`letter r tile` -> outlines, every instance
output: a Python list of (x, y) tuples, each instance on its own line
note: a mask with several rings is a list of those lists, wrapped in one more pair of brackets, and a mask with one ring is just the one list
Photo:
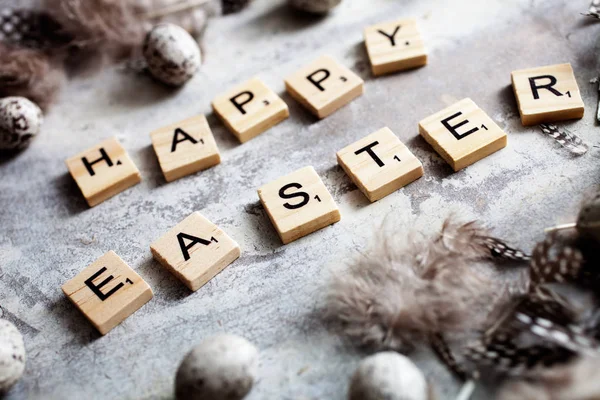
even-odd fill
[(258, 195), (271, 221), (275, 227), (283, 243), (286, 244), (334, 223), (339, 221), (341, 217), (337, 205), (313, 167), (308, 166), (265, 185), (258, 189)]
[(258, 78), (254, 78), (216, 97), (212, 103), (213, 110), (231, 132), (243, 143), (255, 137), (289, 117), (288, 108), (284, 101), (260, 80)]
[(93, 147), (81, 153), (66, 160), (67, 168), (79, 187), (90, 207), (94, 206), (140, 182), (142, 178), (137, 168), (117, 139), (113, 137), (104, 141)]
[(148, 284), (113, 251), (109, 251), (94, 262), (62, 286), (63, 292), (98, 330), (103, 336), (150, 300), (154, 296)]
[(495, 122), (470, 99), (466, 98), (429, 117), (422, 120), (419, 124), (419, 130), (421, 135), (456, 172), (505, 147), (507, 143), (507, 136)]
[(338, 163), (371, 202), (378, 200), (384, 197), (419, 178), (423, 175), (423, 169), (421, 163), (387, 126), (346, 147), (337, 153)]
[(563, 64), (513, 71), (511, 75), (513, 88), (517, 101), (523, 125), (528, 126), (547, 122), (551, 122), (582, 118), (584, 114), (584, 105), (571, 64)]
[(240, 256), (240, 246), (222, 230), (199, 213), (194, 212), (157, 240), (150, 246), (152, 254), (157, 261), (185, 284), (191, 291), (196, 291)]
[(321, 119), (326, 117), (350, 102), (363, 93), (363, 80), (354, 73), (328, 56), (323, 56), (290, 76), (285, 80), (286, 88), (289, 94), (316, 116)]

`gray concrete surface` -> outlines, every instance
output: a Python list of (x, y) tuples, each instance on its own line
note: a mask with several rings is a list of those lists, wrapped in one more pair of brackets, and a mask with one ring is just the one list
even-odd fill
[[(6, 398), (11, 399), (90, 399), (171, 398), (176, 367), (189, 348), (211, 333), (226, 331), (245, 336), (261, 349), (260, 377), (248, 399), (344, 399), (350, 375), (363, 355), (329, 332), (321, 320), (322, 294), (330, 272), (343, 270), (344, 263), (367, 249), (383, 220), (402, 230), (436, 231), (450, 211), (487, 222), (499, 235), (528, 250), (542, 235), (542, 228), (574, 218), (582, 193), (599, 183), (599, 129), (594, 120), (598, 89), (588, 81), (596, 76), (600, 25), (579, 15), (588, 7), (588, 0), (402, 0), (346, 0), (331, 16), (317, 19), (294, 15), (280, 1), (258, 0), (247, 12), (213, 21), (204, 37), (205, 63), (200, 73), (183, 89), (171, 92), (148, 79), (108, 68), (93, 77), (78, 77), (70, 82), (47, 117), (42, 135), (21, 155), (0, 161), (0, 302), (3, 317), (13, 321), (24, 335), (29, 359), (24, 377)], [(566, 124), (591, 146), (589, 153), (577, 159), (535, 128), (523, 128), (509, 84), (511, 70), (571, 61), (587, 108), (584, 119)], [(60, 285), (112, 248), (153, 287), (155, 298), (103, 338), (61, 293)], [(152, 259), (148, 244), (193, 211), (199, 211), (241, 243), (242, 257), (194, 294)], [(341, 208), (342, 222), (283, 247), (258, 201), (256, 189), (263, 184), (306, 165), (314, 165)], [(468, 95), (509, 134), (509, 147), (455, 174), (418, 135), (417, 121)], [(425, 177), (371, 205), (336, 164), (335, 151), (384, 126), (390, 127), (424, 163)], [(207, 113), (223, 158), (222, 165), (166, 185), (149, 141), (150, 130), (199, 113)], [(366, 94), (328, 118), (319, 122), (284, 92), (283, 77), (322, 54), (334, 56), (365, 79)], [(90, 210), (63, 164), (66, 158), (116, 134), (142, 172), (143, 183)], [(258, 75), (290, 104), (289, 120), (241, 146), (211, 112), (210, 102), (221, 90)], [(424, 68), (379, 78), (371, 76), (362, 39), (362, 28), (368, 24), (403, 16), (417, 18), (430, 52), (430, 64)], [(427, 350), (413, 356), (435, 387), (440, 399), (454, 398), (459, 384)]]

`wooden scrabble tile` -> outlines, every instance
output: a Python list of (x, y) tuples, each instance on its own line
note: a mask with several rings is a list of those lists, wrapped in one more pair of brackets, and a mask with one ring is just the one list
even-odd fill
[(77, 155), (66, 160), (66, 165), (88, 203), (92, 207), (140, 182), (142, 178), (137, 168), (117, 139), (113, 137)]
[(371, 62), (372, 70), (374, 75), (381, 75), (397, 71), (423, 66), (427, 64), (427, 53), (417, 27), (417, 23), (415, 19), (401, 19), (394, 21), (381, 23), (376, 25), (365, 28), (364, 33), (366, 47)]
[(236, 87), (217, 97), (212, 103), (213, 110), (233, 134), (243, 143), (253, 138), (289, 117), (289, 111), (285, 102), (259, 79), (255, 78)]
[(340, 213), (332, 197), (316, 172), (313, 167), (309, 166), (296, 171), (286, 176), (280, 178), (258, 189), (258, 195), (271, 221), (275, 227), (283, 243), (286, 244), (341, 220)]
[(170, 182), (185, 176), (211, 167), (220, 163), (220, 155), (215, 141), (205, 116), (199, 115), (174, 124), (166, 126), (151, 133), (151, 139), (166, 181)]
[(584, 104), (571, 65), (567, 63), (543, 67), (513, 71), (511, 75), (513, 88), (517, 101), (523, 125), (528, 126), (548, 122), (582, 118), (584, 114)]
[(285, 80), (286, 88), (289, 94), (319, 118), (325, 118), (363, 93), (363, 80), (351, 71), (328, 56), (323, 56), (290, 76)]
[(507, 136), (495, 122), (470, 99), (466, 98), (423, 120), (419, 124), (420, 133), (425, 139), (455, 171), (466, 167), (506, 146), (507, 142)]
[(422, 164), (398, 138), (390, 129), (386, 127), (377, 131), (346, 147), (337, 153), (338, 163), (371, 202), (378, 200), (421, 177), (423, 173)]
[(240, 256), (240, 246), (228, 236), (225, 232), (198, 213), (194, 212), (156, 241), (150, 247), (154, 258), (178, 278), (192, 291), (196, 291)]
[(63, 292), (98, 330), (103, 335), (108, 332), (140, 308), (153, 297), (153, 293), (148, 284), (113, 251), (109, 251), (94, 262), (72, 279), (65, 283), (62, 287)]

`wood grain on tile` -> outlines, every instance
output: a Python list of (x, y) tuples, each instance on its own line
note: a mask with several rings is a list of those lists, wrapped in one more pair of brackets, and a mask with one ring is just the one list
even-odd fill
[(305, 167), (265, 185), (258, 190), (259, 198), (277, 231), (283, 243), (286, 244), (334, 223), (339, 221), (341, 217), (337, 205), (313, 167)]
[(363, 93), (364, 86), (361, 78), (329, 56), (323, 56), (288, 77), (285, 81), (287, 91), (300, 103), (319, 118), (325, 118)]
[(185, 176), (211, 167), (220, 163), (220, 155), (214, 138), (205, 116), (199, 115), (151, 132), (151, 140), (159, 161), (160, 166), (167, 182), (170, 182)]
[(378, 200), (423, 176), (423, 168), (421, 163), (388, 127), (379, 130), (340, 150), (337, 154), (338, 163), (371, 202)]
[(417, 67), (423, 66), (427, 64), (427, 54), (420, 34), (417, 27), (417, 23), (415, 19), (401, 19), (399, 20), (381, 23), (365, 28), (364, 32), (365, 42), (372, 68), (372, 72), (376, 76)]
[(140, 182), (142, 178), (137, 168), (117, 139), (113, 137), (81, 153), (66, 160), (67, 168), (79, 187), (90, 207), (94, 206)]
[(584, 105), (571, 64), (563, 64), (513, 71), (511, 75), (513, 88), (517, 101), (523, 125), (528, 126), (551, 122), (582, 118), (584, 114)]
[(419, 124), (419, 132), (425, 139), (455, 171), (459, 170), (474, 163), (506, 146), (507, 142), (507, 136), (493, 120), (470, 99), (466, 98), (423, 120)]
[(255, 137), (289, 117), (289, 110), (284, 101), (258, 78), (254, 78), (216, 97), (212, 103), (213, 110), (231, 132), (243, 143)]
[(96, 328), (104, 335), (140, 308), (153, 297), (153, 293), (148, 284), (113, 251), (109, 251), (63, 285), (62, 289), (64, 293)]
[(194, 212), (156, 241), (150, 247), (153, 255), (159, 262), (185, 284), (191, 291), (196, 291), (240, 256), (240, 246), (228, 236), (225, 232), (205, 218), (199, 212)]

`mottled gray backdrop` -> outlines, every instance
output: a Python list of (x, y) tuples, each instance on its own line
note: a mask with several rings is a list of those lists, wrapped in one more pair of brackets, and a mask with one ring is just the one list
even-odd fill
[[(588, 83), (596, 74), (600, 24), (580, 15), (588, 7), (589, 0), (347, 0), (327, 18), (298, 17), (282, 1), (258, 0), (248, 11), (213, 21), (204, 36), (205, 62), (199, 74), (181, 90), (172, 92), (144, 77), (107, 68), (97, 75), (72, 79), (48, 114), (42, 135), (21, 155), (0, 161), (0, 301), (3, 317), (15, 322), (25, 338), (28, 357), (26, 373), (7, 399), (88, 399), (171, 398), (176, 367), (186, 352), (206, 336), (222, 330), (243, 335), (261, 349), (260, 377), (248, 399), (344, 399), (351, 373), (363, 355), (329, 332), (319, 317), (328, 275), (368, 248), (383, 220), (405, 232), (414, 227), (425, 232), (436, 230), (450, 211), (487, 222), (499, 235), (528, 250), (542, 237), (542, 228), (573, 219), (582, 194), (599, 182), (599, 128), (595, 121), (597, 86)], [(511, 70), (565, 62), (572, 63), (587, 108), (584, 119), (566, 124), (590, 145), (590, 151), (578, 159), (533, 127), (522, 127), (510, 85)], [(155, 298), (103, 338), (61, 293), (60, 286), (109, 249), (116, 252), (153, 287)], [(242, 245), (242, 257), (193, 294), (151, 258), (149, 244), (193, 211), (200, 211)], [(342, 222), (283, 247), (258, 201), (256, 189), (263, 184), (306, 165), (314, 165), (341, 208)], [(417, 121), (464, 97), (470, 97), (509, 134), (509, 147), (455, 174), (418, 135)], [(335, 151), (384, 126), (390, 127), (424, 164), (425, 177), (376, 203), (371, 205), (336, 164)], [(199, 113), (206, 113), (223, 156), (221, 165), (166, 185), (150, 142), (149, 131)], [(283, 77), (323, 54), (330, 54), (365, 79), (365, 94), (325, 120), (318, 121), (284, 92)], [(116, 134), (141, 171), (144, 182), (90, 210), (64, 165), (64, 159)], [(290, 108), (290, 119), (241, 146), (211, 112), (210, 101), (221, 91), (257, 75), (284, 98)], [(399, 17), (416, 17), (430, 53), (429, 66), (376, 79), (371, 75), (362, 37), (363, 26)], [(437, 360), (424, 350), (413, 357), (434, 384), (441, 399), (453, 398), (459, 385)]]

